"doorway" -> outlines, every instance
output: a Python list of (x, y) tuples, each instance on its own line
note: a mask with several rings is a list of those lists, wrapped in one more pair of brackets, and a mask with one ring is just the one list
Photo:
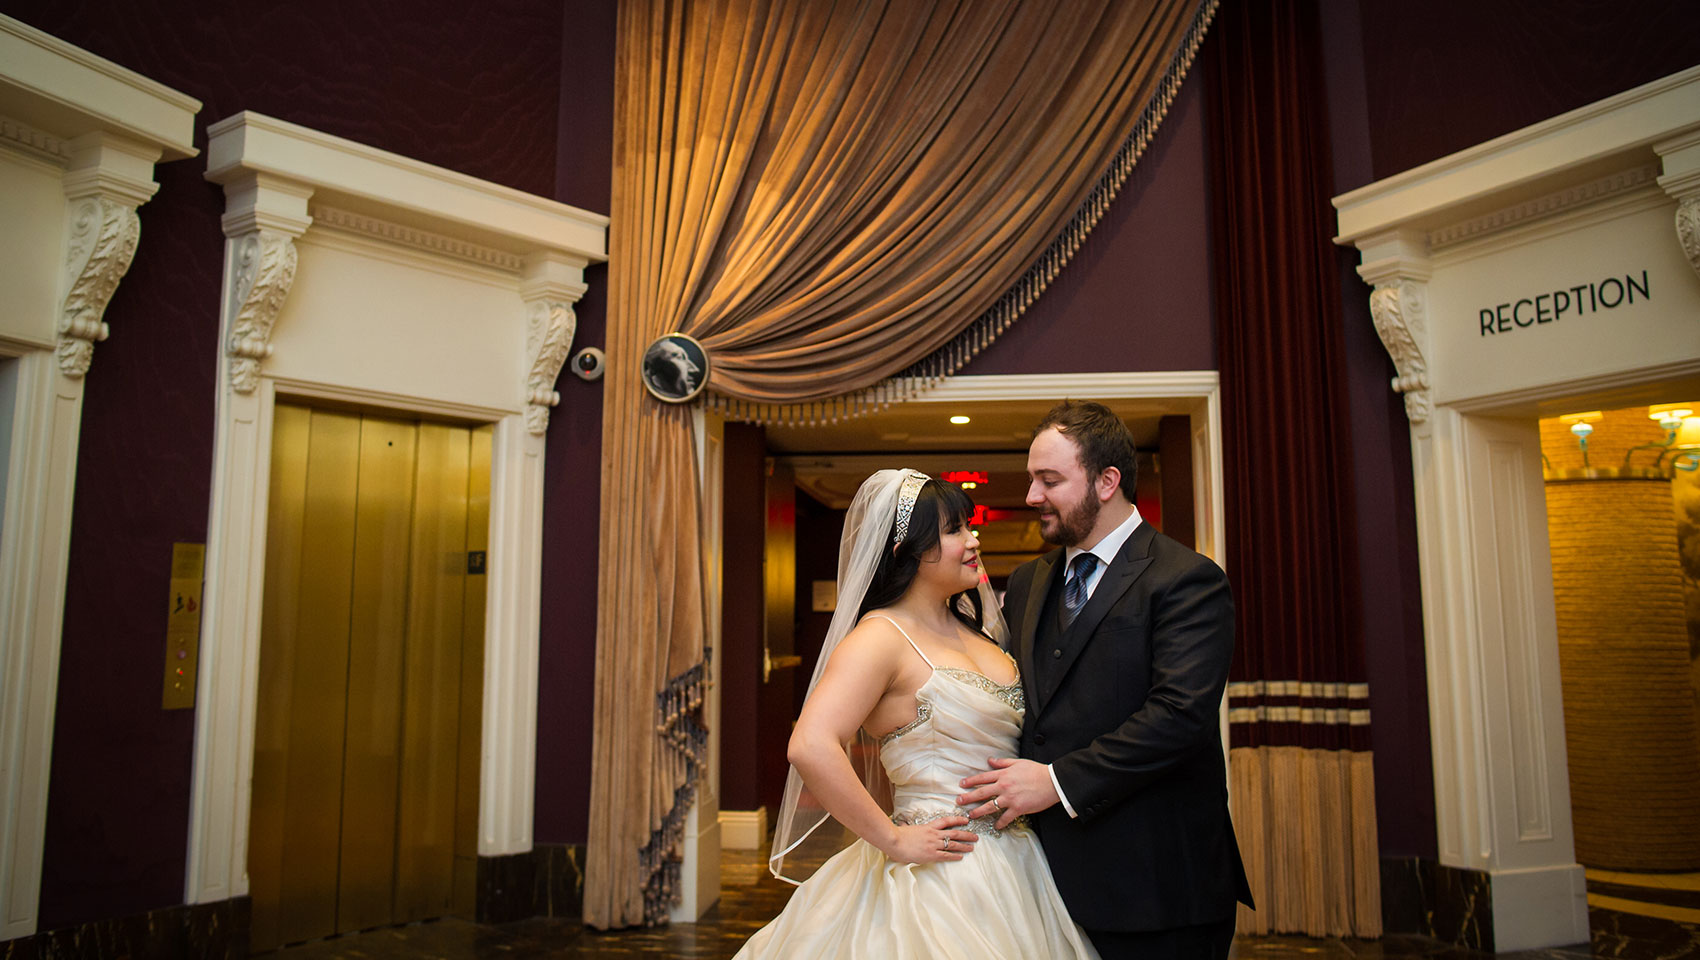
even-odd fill
[(475, 880), (492, 429), (277, 403), (274, 416), (248, 856), (252, 949), (259, 951), (318, 937), (472, 911)]
[(1699, 404), (1675, 393), (1654, 404), (1567, 412), (1540, 419), (1540, 427), (1576, 860), (1585, 867), (1590, 906), (1648, 917), (1692, 922), (1700, 918), (1700, 772), (1700, 431)]
[(907, 466), (963, 484), (983, 513), (975, 524), (994, 589), (1021, 562), (1046, 550), (1024, 502), (1026, 453), (1033, 426), (1061, 396), (1102, 401), (1128, 423), (1141, 450), (1140, 511), (1167, 532), (1220, 563), (1223, 551), (1219, 409), (1215, 372), (1064, 374), (953, 377), (913, 401), (849, 422), (787, 426), (727, 425), (725, 436), (725, 541), (721, 663), (723, 702), (746, 705), (721, 717), (722, 815), (728, 848), (766, 849), (767, 814), (775, 809), (784, 784), (786, 743), (837, 600), (833, 587), (843, 512), (863, 479), (881, 467)]

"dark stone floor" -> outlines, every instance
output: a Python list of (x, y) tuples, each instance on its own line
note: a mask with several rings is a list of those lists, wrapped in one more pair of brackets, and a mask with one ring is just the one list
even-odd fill
[[(270, 956), (276, 960), (491, 960), (527, 960), (545, 957), (596, 960), (636, 957), (662, 957), (721, 960), (732, 957), (748, 936), (779, 912), (793, 889), (767, 876), (758, 855), (728, 851), (723, 869), (723, 898), (699, 923), (601, 934), (572, 921), (536, 919), (498, 925), (481, 925), (454, 918), (327, 939), (287, 948)], [(1585, 960), (1594, 956), (1616, 960), (1700, 960), (1700, 925), (1662, 921), (1596, 908), (1591, 911), (1594, 943), (1565, 948), (1502, 954), (1498, 960)], [(1392, 935), (1376, 941), (1290, 937), (1241, 937), (1234, 946), (1235, 960), (1485, 960), (1489, 955), (1454, 948), (1418, 936)]]

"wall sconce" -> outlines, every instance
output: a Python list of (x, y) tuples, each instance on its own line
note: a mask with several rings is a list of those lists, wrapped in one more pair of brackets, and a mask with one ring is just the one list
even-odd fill
[(1583, 458), (1583, 469), (1589, 469), (1588, 438), (1594, 430), (1592, 423), (1603, 419), (1603, 411), (1590, 411), (1588, 412), (1564, 415), (1560, 417), (1561, 422), (1570, 424), (1570, 432), (1577, 438)]

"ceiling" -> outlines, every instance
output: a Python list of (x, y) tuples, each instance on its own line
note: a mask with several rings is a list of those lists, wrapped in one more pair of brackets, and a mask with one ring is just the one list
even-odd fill
[[(1053, 405), (1054, 401), (986, 401), (970, 403), (916, 402), (898, 405), (872, 415), (828, 425), (766, 428), (768, 452), (793, 467), (797, 485), (822, 504), (841, 509), (847, 507), (861, 481), (878, 468), (909, 467), (934, 475), (953, 470), (986, 472), (989, 480), (969, 492), (978, 504), (1003, 508), (1022, 508), (1026, 487), (1026, 453), (1033, 427)], [(1106, 404), (1127, 422), (1141, 451), (1156, 449), (1159, 419), (1164, 415), (1189, 413), (1188, 400), (1106, 400)], [(970, 416), (969, 424), (958, 425), (948, 422), (952, 415)]]

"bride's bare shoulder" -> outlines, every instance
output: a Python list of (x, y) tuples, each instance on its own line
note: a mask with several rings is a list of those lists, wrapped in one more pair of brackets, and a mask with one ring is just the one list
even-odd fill
[(881, 615), (872, 613), (865, 616), (839, 643), (832, 655), (832, 660), (874, 660), (885, 661), (893, 659), (906, 645), (900, 630), (891, 620)]

